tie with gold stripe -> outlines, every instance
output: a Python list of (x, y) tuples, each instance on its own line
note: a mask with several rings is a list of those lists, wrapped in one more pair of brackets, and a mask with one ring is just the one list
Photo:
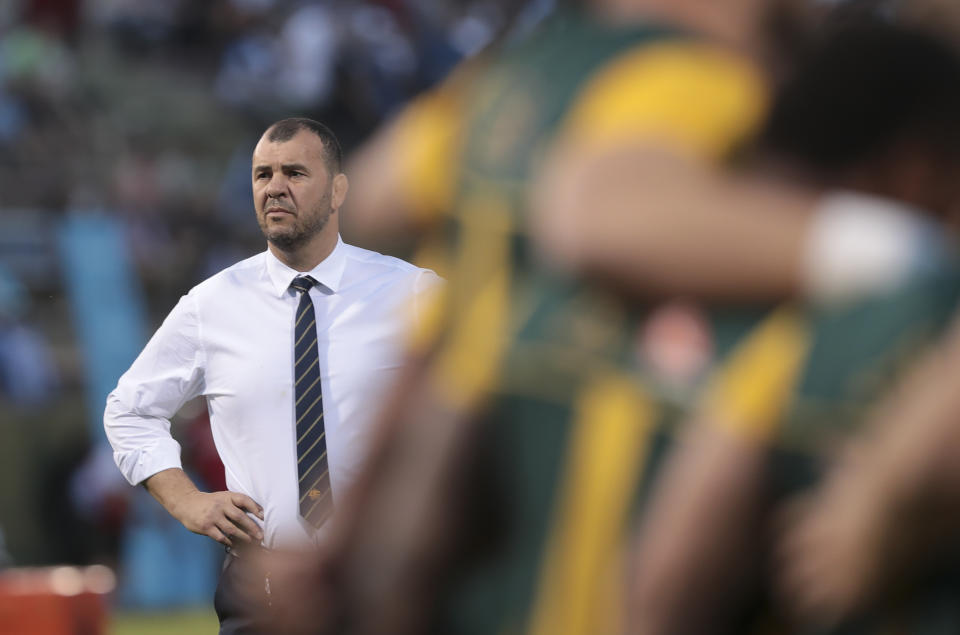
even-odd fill
[(299, 305), (296, 313), (294, 335), (295, 340), (294, 349), (295, 402), (300, 514), (313, 526), (320, 527), (332, 509), (332, 504), (324, 424), (315, 310), (308, 290), (318, 283), (309, 276), (297, 276), (290, 286), (301, 294)]

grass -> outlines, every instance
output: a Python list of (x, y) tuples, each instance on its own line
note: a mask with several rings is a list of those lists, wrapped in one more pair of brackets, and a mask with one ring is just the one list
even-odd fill
[(108, 631), (109, 635), (213, 635), (217, 633), (219, 627), (216, 615), (212, 608), (206, 609), (194, 609), (185, 611), (148, 613), (129, 612), (117, 613), (112, 615)]

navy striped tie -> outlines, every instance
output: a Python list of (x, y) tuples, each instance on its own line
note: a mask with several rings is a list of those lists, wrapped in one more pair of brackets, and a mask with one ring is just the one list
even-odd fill
[(327, 457), (317, 337), (316, 317), (309, 291), (317, 282), (309, 276), (300, 276), (293, 280), (290, 286), (301, 294), (299, 305), (296, 313), (294, 355), (295, 401), (300, 514), (314, 527), (320, 527), (332, 509), (331, 490)]

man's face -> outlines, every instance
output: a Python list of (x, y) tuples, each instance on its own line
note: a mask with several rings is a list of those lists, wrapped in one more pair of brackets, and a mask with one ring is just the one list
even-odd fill
[(252, 161), (252, 181), (254, 201), (258, 224), (269, 242), (286, 251), (296, 250), (322, 231), (327, 224), (333, 209), (331, 201), (333, 179), (324, 163), (324, 150), (322, 140), (308, 130), (301, 130), (288, 141), (272, 142), (264, 135), (255, 148)]

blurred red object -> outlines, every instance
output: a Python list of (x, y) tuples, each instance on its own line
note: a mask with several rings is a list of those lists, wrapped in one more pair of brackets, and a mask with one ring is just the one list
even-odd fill
[(183, 458), (186, 467), (198, 476), (201, 481), (200, 485), (204, 486), (209, 491), (223, 491), (227, 489), (224, 468), (217, 451), (210, 427), (209, 414), (204, 410), (187, 422)]
[(7, 635), (100, 635), (107, 633), (108, 611), (108, 597), (115, 587), (115, 576), (109, 568), (99, 565), (87, 567), (57, 567), (12, 569), (0, 572), (0, 633)]

